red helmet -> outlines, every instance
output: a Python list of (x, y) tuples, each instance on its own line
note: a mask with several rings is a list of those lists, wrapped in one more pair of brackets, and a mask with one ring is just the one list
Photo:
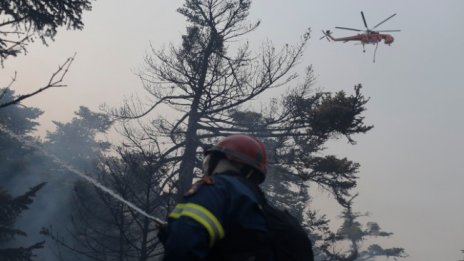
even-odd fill
[(211, 152), (219, 152), (224, 153), (227, 159), (250, 166), (254, 168), (260, 172), (263, 176), (263, 181), (267, 171), (267, 158), (264, 144), (257, 139), (251, 136), (239, 134), (231, 135), (222, 139), (214, 146), (206, 150), (205, 153), (207, 154)]

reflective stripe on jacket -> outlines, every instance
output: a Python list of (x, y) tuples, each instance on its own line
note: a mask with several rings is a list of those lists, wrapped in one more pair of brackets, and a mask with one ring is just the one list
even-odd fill
[(224, 237), (224, 230), (221, 224), (213, 214), (207, 209), (200, 205), (193, 203), (181, 203), (176, 205), (176, 207), (169, 216), (169, 218), (177, 219), (183, 216), (189, 217), (201, 224), (207, 231), (209, 235), (210, 242), (209, 246), (212, 247), (216, 241)]

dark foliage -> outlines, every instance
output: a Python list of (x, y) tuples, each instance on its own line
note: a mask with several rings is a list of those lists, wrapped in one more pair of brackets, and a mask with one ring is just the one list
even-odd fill
[[(24, 145), (16, 139), (12, 139), (9, 135), (7, 135), (0, 130), (0, 186), (8, 188), (11, 179), (18, 177), (26, 173), (34, 155), (34, 150)], [(38, 125), (37, 120), (42, 113), (42, 111), (36, 108), (27, 107), (14, 104), (0, 109), (0, 127), (1, 127), (32, 142), (34, 139), (29, 135), (35, 130)], [(13, 90), (7, 89), (0, 89), (0, 93), (4, 93), (0, 97), (0, 104), (5, 100), (15, 99), (16, 96)]]
[[(0, 246), (4, 246), (8, 242), (14, 240), (16, 236), (26, 236), (26, 233), (14, 227), (16, 221), (20, 216), (23, 211), (29, 209), (29, 205), (33, 202), (33, 198), (36, 194), (46, 183), (42, 183), (34, 187), (30, 188), (30, 190), (24, 194), (17, 197), (13, 197), (7, 192), (0, 187)], [(32, 251), (43, 248), (44, 242), (40, 242), (28, 247), (18, 247), (0, 248), (0, 260), (11, 261), (26, 261), (31, 260), (34, 255)]]
[(290, 107), (296, 123), (303, 123), (310, 127), (311, 134), (326, 139), (328, 135), (340, 134), (346, 136), (350, 142), (355, 143), (351, 135), (359, 133), (365, 133), (374, 127), (372, 126), (367, 126), (363, 124), (364, 118), (361, 114), (365, 111), (365, 106), (368, 101), (361, 93), (361, 84), (354, 86), (355, 94), (348, 97), (344, 91), (340, 91), (334, 94), (321, 92), (307, 98), (297, 95), (292, 95), (288, 97), (287, 104)]
[(37, 38), (41, 39), (45, 44), (47, 39), (52, 39), (56, 35), (58, 27), (64, 27), (68, 29), (83, 29), (82, 16), (83, 12), (91, 9), (91, 0), (48, 0), (34, 1), (12, 0), (0, 0), (0, 16), (2, 20), (0, 23), (0, 57), (1, 61), (11, 56), (15, 56), (26, 50), (27, 43)]
[[(7, 106), (0, 109), (0, 124), (10, 130), (19, 135), (23, 135), (30, 132), (35, 130), (35, 128), (39, 125), (35, 120), (43, 113), (40, 109), (15, 105), (17, 106)], [(16, 99), (15, 91), (10, 89), (0, 89), (0, 104), (6, 103), (8, 101)]]
[[(398, 258), (404, 258), (408, 256), (403, 248), (394, 247), (390, 248), (384, 248), (377, 244), (371, 244), (363, 248), (363, 243), (367, 241), (371, 238), (386, 237), (390, 237), (394, 233), (382, 231), (379, 225), (374, 222), (367, 222), (364, 226), (359, 220), (359, 218), (367, 216), (367, 214), (362, 214), (352, 211), (352, 202), (356, 195), (348, 201), (348, 206), (344, 208), (342, 214), (343, 222), (337, 232), (325, 238), (323, 243), (320, 248), (327, 257), (327, 260), (342, 261), (364, 261), (373, 260), (377, 257)], [(348, 243), (348, 250), (345, 250)]]

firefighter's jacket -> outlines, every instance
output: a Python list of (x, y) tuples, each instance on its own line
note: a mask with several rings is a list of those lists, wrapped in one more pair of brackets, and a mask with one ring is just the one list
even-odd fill
[[(207, 178), (193, 185), (191, 189), (187, 192), (183, 199), (168, 216), (168, 222), (167, 235), (165, 243), (165, 261), (184, 260), (246, 260), (251, 256), (255, 256), (257, 250), (268, 254), (270, 249), (263, 249), (264, 243), (268, 229), (265, 219), (260, 209), (257, 197), (237, 176), (230, 175), (234, 172), (226, 172), (216, 176)], [(273, 258), (265, 258), (269, 260)]]

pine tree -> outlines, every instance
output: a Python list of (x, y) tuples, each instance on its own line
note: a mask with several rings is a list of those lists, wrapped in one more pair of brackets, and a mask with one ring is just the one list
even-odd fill
[[(377, 244), (371, 244), (366, 247), (362, 244), (370, 238), (383, 237), (390, 237), (394, 233), (382, 231), (379, 225), (374, 222), (367, 222), (364, 226), (359, 220), (360, 217), (368, 216), (368, 214), (362, 214), (358, 212), (353, 212), (352, 207), (353, 200), (357, 195), (348, 200), (348, 204), (342, 212), (342, 216), (343, 222), (337, 232), (330, 237), (326, 238), (326, 242), (321, 248), (327, 257), (328, 260), (341, 261), (371, 261), (378, 257), (383, 256), (388, 258), (393, 257), (394, 259), (408, 257), (404, 249), (398, 247), (384, 248)], [(348, 250), (343, 249), (348, 244)]]
[(35, 256), (33, 252), (35, 250), (43, 248), (45, 242), (39, 242), (27, 247), (9, 247), (5, 248), (4, 246), (15, 239), (18, 236), (27, 236), (27, 234), (14, 226), (21, 213), (29, 208), (28, 206), (33, 202), (33, 199), (38, 191), (46, 184), (42, 183), (33, 187), (23, 195), (16, 197), (11, 196), (6, 190), (0, 188), (0, 260), (7, 261), (26, 261), (31, 260)]

